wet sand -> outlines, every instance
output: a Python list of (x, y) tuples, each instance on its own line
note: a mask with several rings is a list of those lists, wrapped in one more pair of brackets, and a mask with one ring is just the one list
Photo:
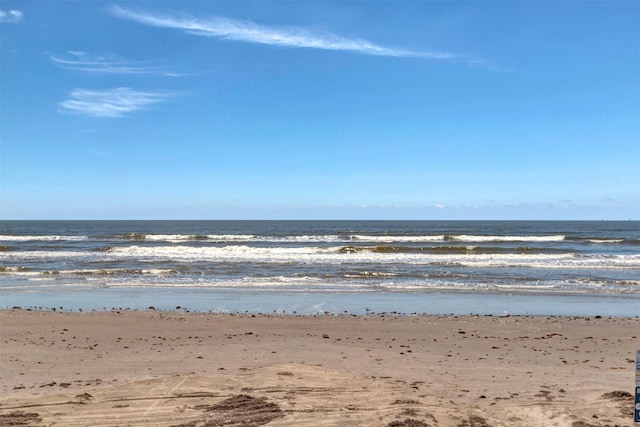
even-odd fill
[(122, 311), (80, 313), (7, 310), (0, 312), (0, 425), (120, 426), (125, 425), (190, 426), (453, 426), (457, 427), (502, 426), (631, 426), (636, 349), (640, 348), (640, 318), (485, 316), (289, 316), (212, 314), (148, 311), (142, 312)]

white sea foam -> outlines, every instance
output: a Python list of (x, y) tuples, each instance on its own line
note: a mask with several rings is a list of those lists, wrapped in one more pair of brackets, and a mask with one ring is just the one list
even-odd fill
[(470, 242), (559, 242), (565, 240), (566, 236), (562, 235), (536, 236), (508, 236), (486, 235), (450, 235), (422, 235), (418, 236), (408, 235), (352, 235), (351, 239), (356, 241), (371, 242), (382, 242), (386, 243), (397, 242), (406, 242), (410, 243), (451, 241)]
[(142, 236), (144, 236), (144, 240), (163, 241), (185, 241), (194, 240), (196, 236), (189, 235), (185, 235), (175, 234), (171, 235), (161, 234), (146, 234)]
[(174, 243), (194, 241), (233, 242), (297, 242), (304, 243), (313, 242), (317, 243), (324, 242), (333, 242), (348, 241), (348, 239), (337, 235), (300, 235), (264, 236), (249, 234), (206, 234), (202, 235), (184, 234), (150, 234), (129, 233), (125, 234), (108, 236), (86, 236), (52, 235), (39, 236), (33, 235), (0, 235), (0, 241), (26, 242), (33, 241), (72, 241), (95, 240), (113, 241), (128, 240), (163, 241)]
[[(330, 243), (337, 242), (422, 243), (450, 241), (479, 243), (484, 242), (562, 242), (568, 239), (563, 234), (547, 235), (503, 235), (459, 234), (409, 235), (377, 234), (353, 234), (349, 235), (327, 234), (256, 235), (256, 234), (161, 234), (131, 232), (122, 234), (108, 235), (12, 235), (4, 234), (0, 235), (0, 242), (74, 241), (97, 240), (107, 241), (136, 240), (163, 241), (174, 243), (194, 241), (235, 242), (271, 242)], [(625, 239), (620, 238), (594, 237), (583, 240), (590, 243), (603, 244), (624, 243)]]
[(442, 291), (446, 290), (465, 291), (498, 291), (502, 293), (512, 293), (525, 292), (529, 293), (562, 292), (573, 293), (578, 291), (592, 293), (615, 293), (636, 294), (640, 293), (640, 283), (626, 281), (616, 282), (592, 279), (592, 280), (535, 281), (521, 282), (458, 282), (443, 280), (429, 280), (407, 281), (395, 283), (391, 281), (382, 282), (377, 285), (382, 289), (392, 291), (397, 290), (418, 292), (423, 291)]
[(177, 242), (201, 240), (208, 240), (224, 242), (231, 241), (248, 241), (255, 240), (256, 236), (248, 234), (226, 234), (218, 235), (214, 234), (202, 235), (169, 234), (168, 234), (144, 234), (144, 240), (157, 241)]
[[(247, 234), (210, 234), (202, 235), (180, 234), (144, 234), (130, 233), (111, 237), (54, 235), (38, 236), (33, 235), (25, 236), (0, 235), (0, 241), (13, 241), (17, 242), (32, 241), (56, 241), (107, 240), (142, 240), (171, 242), (175, 243), (202, 240), (220, 242), (293, 242), (308, 243), (312, 242), (319, 243), (346, 242), (350, 241), (390, 243), (394, 242), (411, 243), (421, 243), (451, 241), (472, 242), (560, 242), (566, 239), (565, 235), (511, 236), (489, 235), (451, 235), (447, 234), (431, 235), (371, 235), (355, 234), (347, 236), (331, 235), (298, 235), (266, 236)], [(625, 241), (621, 239), (589, 239), (588, 241), (594, 243), (619, 243)]]
[(13, 241), (17, 242), (38, 241), (78, 241), (87, 240), (87, 236), (76, 236), (54, 235), (37, 236), (33, 235), (22, 235), (18, 236), (10, 235), (0, 235), (0, 241)]
[(640, 255), (577, 255), (569, 253), (559, 254), (519, 254), (515, 253), (499, 254), (440, 254), (418, 253), (356, 251), (346, 254), (341, 252), (342, 247), (254, 247), (242, 245), (219, 247), (203, 247), (161, 246), (157, 247), (133, 246), (114, 248), (107, 252), (110, 256), (156, 259), (174, 259), (186, 261), (203, 261), (230, 260), (260, 262), (344, 262), (372, 262), (391, 263), (395, 262), (418, 263), (461, 263), (465, 265), (487, 266), (506, 265), (537, 265), (547, 267), (557, 264), (581, 266), (633, 266), (640, 267)]
[(424, 242), (440, 242), (445, 240), (445, 235), (423, 235), (419, 236), (403, 235), (351, 235), (350, 239), (354, 241), (371, 242), (391, 243), (392, 242), (404, 242), (408, 243), (413, 242), (417, 243)]
[(27, 260), (32, 259), (39, 259), (48, 260), (70, 258), (93, 259), (100, 257), (100, 253), (69, 251), (8, 251), (6, 252), (0, 252), (0, 261), (5, 262), (10, 260), (23, 259)]
[(29, 271), (22, 269), (18, 267), (14, 267), (12, 268), (6, 268), (2, 270), (4, 271), (0, 271), (0, 275), (1, 277), (4, 273), (5, 274), (12, 276), (23, 277), (38, 276), (42, 276), (41, 272), (35, 271)]
[(167, 268), (144, 269), (108, 268), (102, 269), (82, 269), (60, 270), (38, 271), (31, 271), (26, 273), (35, 274), (56, 276), (73, 275), (79, 275), (83, 276), (88, 275), (104, 276), (123, 275), (148, 275), (159, 276), (173, 274), (175, 270)]
[(344, 274), (344, 278), (378, 278), (395, 277), (399, 275), (396, 273), (380, 272), (374, 271), (363, 271), (356, 273), (350, 273)]
[(471, 242), (559, 242), (565, 240), (565, 235), (536, 236), (492, 236), (470, 235), (452, 235), (447, 237), (448, 240)]
[(268, 291), (341, 293), (352, 292), (428, 292), (454, 291), (458, 292), (491, 291), (502, 293), (520, 292), (533, 293), (561, 292), (572, 293), (579, 292), (599, 294), (640, 294), (640, 280), (624, 280), (620, 281), (591, 279), (539, 280), (499, 282), (491, 281), (460, 281), (444, 278), (418, 278), (411, 280), (397, 280), (392, 277), (379, 277), (375, 280), (356, 276), (335, 283), (316, 276), (288, 276), (278, 275), (274, 276), (231, 278), (225, 279), (220, 277), (203, 280), (184, 280), (175, 276), (163, 276), (159, 271), (159, 277), (142, 276), (118, 276), (106, 278), (99, 276), (88, 276), (84, 281), (60, 281), (60, 277), (37, 274), (28, 278), (26, 283), (18, 286), (2, 285), (0, 290), (5, 291), (11, 290), (24, 292), (62, 288), (68, 289), (119, 288), (183, 288), (225, 290), (229, 291), (250, 290)]
[(276, 243), (280, 242), (285, 243), (289, 242), (312, 243), (320, 243), (325, 242), (329, 243), (338, 242), (344, 242), (348, 241), (344, 238), (336, 235), (293, 235), (291, 236), (268, 236), (257, 238), (259, 240)]
[(4, 272), (8, 272), (15, 273), (22, 272), (26, 271), (22, 268), (17, 266), (10, 266), (6, 267), (4, 266), (0, 266), (0, 273)]
[(440, 254), (416, 252), (385, 252), (357, 251), (344, 254), (339, 246), (327, 247), (255, 247), (243, 245), (231, 245), (222, 247), (204, 246), (145, 246), (133, 245), (124, 247), (116, 247), (100, 252), (50, 251), (14, 251), (0, 252), (0, 261), (14, 263), (25, 260), (81, 259), (85, 261), (135, 260), (152, 262), (161, 261), (171, 261), (191, 263), (198, 262), (217, 262), (294, 263), (320, 264), (333, 263), (341, 264), (358, 263), (369, 263), (390, 264), (395, 263), (437, 265), (449, 265), (479, 267), (580, 268), (608, 269), (617, 268), (633, 268), (640, 269), (640, 255), (604, 255), (548, 254), (532, 253), (480, 254), (468, 253)]

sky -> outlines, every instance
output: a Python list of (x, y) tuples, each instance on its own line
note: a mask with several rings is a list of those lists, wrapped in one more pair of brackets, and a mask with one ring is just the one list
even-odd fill
[(1, 1), (0, 6), (0, 219), (376, 219), (615, 220), (640, 219), (640, 1), (313, 1)]

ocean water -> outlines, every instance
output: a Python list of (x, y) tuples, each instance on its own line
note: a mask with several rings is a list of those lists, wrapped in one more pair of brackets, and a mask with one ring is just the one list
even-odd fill
[(640, 315), (640, 222), (399, 221), (1, 221), (0, 226), (0, 309), (16, 306), (82, 310), (120, 308), (143, 309), (148, 307), (222, 312), (349, 313), (359, 314), (376, 312), (486, 314)]

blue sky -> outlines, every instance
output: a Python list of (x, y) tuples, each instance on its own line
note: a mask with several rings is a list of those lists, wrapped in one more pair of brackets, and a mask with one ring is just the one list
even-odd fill
[(640, 2), (636, 1), (257, 1), (25, 2), (5, 0), (0, 5), (0, 168), (0, 218), (10, 219), (640, 219)]

